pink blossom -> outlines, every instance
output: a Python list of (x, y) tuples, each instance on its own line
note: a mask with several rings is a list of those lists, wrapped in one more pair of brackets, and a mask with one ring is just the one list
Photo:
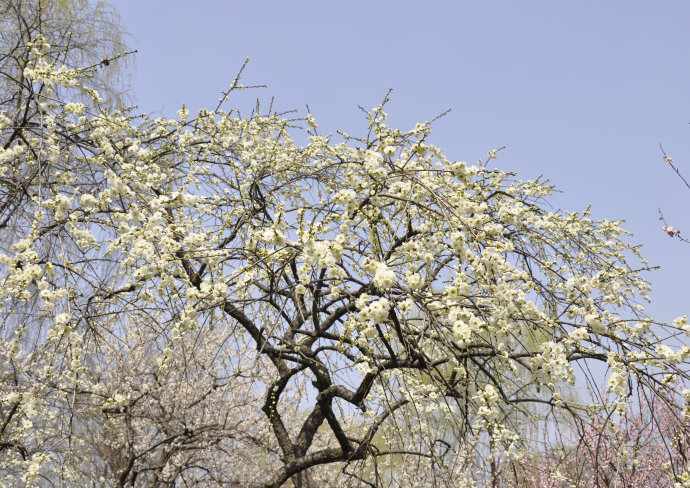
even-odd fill
[(680, 231), (676, 229), (675, 230), (673, 226), (664, 225), (662, 229), (671, 237), (673, 237), (678, 234), (680, 233)]

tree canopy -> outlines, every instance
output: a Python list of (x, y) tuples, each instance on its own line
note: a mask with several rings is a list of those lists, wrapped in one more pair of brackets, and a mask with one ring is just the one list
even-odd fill
[[(311, 113), (299, 121), (271, 112), (241, 117), (226, 107), (241, 86), (239, 75), (217, 108), (191, 115), (184, 107), (170, 120), (105, 107), (88, 80), (106, 63), (70, 66), (57, 62), (47, 38), (39, 34), (25, 45), (29, 56), (21, 74), (31, 88), (32, 124), (16, 124), (24, 107), (5, 105), (0, 116), (0, 182), (7, 204), (2, 207), (0, 370), (0, 481), (6, 486), (299, 486), (479, 486), (499, 482), (503, 460), (518, 460), (533, 447), (529, 426), (557, 433), (562, 418), (575, 427), (587, 424), (592, 413), (623, 416), (633, 396), (654, 397), (680, 420), (683, 403), (672, 391), (683, 390), (690, 348), (682, 344), (690, 329), (682, 317), (672, 325), (654, 323), (641, 308), (649, 287), (642, 274), (648, 267), (617, 221), (591, 219), (589, 212), (553, 212), (544, 204), (552, 189), (546, 181), (520, 181), (514, 174), (490, 168), (496, 151), (476, 165), (451, 160), (429, 142), (430, 121), (402, 131), (386, 125), (385, 101), (367, 112), (363, 135), (320, 135)], [(609, 391), (611, 403), (595, 395), (585, 400), (573, 387), (589, 383)], [(307, 143), (294, 142), (300, 129)]]

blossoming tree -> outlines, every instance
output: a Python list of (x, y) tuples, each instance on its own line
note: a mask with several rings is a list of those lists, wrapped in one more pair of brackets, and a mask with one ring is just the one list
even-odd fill
[[(592, 412), (626, 411), (628, 395), (640, 388), (679, 414), (677, 398), (664, 394), (668, 385), (686, 381), (689, 347), (660, 341), (686, 337), (690, 330), (682, 318), (672, 325), (654, 324), (637, 302), (646, 298), (645, 265), (617, 222), (592, 220), (587, 213), (549, 212), (542, 203), (552, 190), (544, 181), (523, 181), (489, 166), (496, 152), (475, 166), (450, 160), (428, 141), (429, 122), (403, 132), (385, 125), (384, 103), (367, 112), (366, 136), (322, 136), (310, 114), (305, 117), (307, 144), (295, 144), (293, 122), (271, 112), (242, 118), (223, 108), (239, 86), (239, 76), (216, 108), (192, 116), (183, 107), (172, 120), (97, 108), (100, 95), (87, 82), (98, 66), (76, 70), (46, 60), (49, 44), (38, 35), (22, 75), (32, 84), (31, 110), (38, 115), (30, 126), (18, 126), (11, 107), (0, 115), (0, 180), (3, 195), (22, 195), (22, 207), (0, 206), (2, 220), (0, 355), (0, 482), (5, 486), (297, 486), (468, 486), (500, 482), (503, 459), (520, 459), (531, 445), (524, 421), (527, 417), (548, 430), (555, 415), (586, 424)], [(578, 400), (571, 387), (589, 381), (601, 385), (599, 362), (614, 403)], [(61, 85), (92, 98), (92, 106), (50, 96)], [(16, 174), (36, 174), (20, 186)]]

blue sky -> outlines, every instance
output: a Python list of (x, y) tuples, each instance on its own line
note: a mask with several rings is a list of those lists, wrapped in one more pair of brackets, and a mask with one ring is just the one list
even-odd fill
[(322, 133), (334, 133), (337, 128), (353, 134), (362, 134), (367, 124), (357, 106), (376, 106), (390, 87), (394, 89), (388, 111), (390, 125), (406, 129), (452, 108), (452, 112), (435, 124), (432, 140), (450, 159), (474, 162), (496, 147), (506, 146), (496, 164), (502, 169), (516, 171), (522, 180), (545, 175), (563, 192), (550, 199), (553, 209), (584, 210), (590, 202), (595, 218), (623, 219), (650, 263), (663, 268), (647, 275), (653, 285), (653, 302), (646, 310), (663, 321), (690, 312), (690, 247), (662, 233), (657, 210), (661, 206), (669, 222), (690, 238), (690, 192), (663, 162), (659, 142), (690, 178), (690, 2), (686, 0), (662, 1), (557, 1), (553, 0), (437, 1), (243, 1), (201, 0), (194, 2), (152, 0), (144, 1), (113, 1), (138, 53), (132, 87), (141, 111), (171, 115), (185, 102), (190, 110), (215, 107), (221, 91), (228, 87), (246, 57), (251, 57), (243, 82), (269, 85), (237, 99), (238, 107), (249, 107), (257, 97), (281, 110), (310, 108)]

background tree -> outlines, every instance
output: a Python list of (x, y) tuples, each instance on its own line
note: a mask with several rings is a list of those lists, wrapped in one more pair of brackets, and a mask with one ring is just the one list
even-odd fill
[[(46, 88), (62, 86), (77, 91), (99, 109), (99, 98), (87, 81), (98, 66), (74, 69), (53, 63), (50, 45), (39, 35), (31, 43), (23, 77), (39, 88), (36, 126), (15, 126), (7, 114), (1, 123), (2, 137), (18, 132), (0, 154), (4, 175), (26, 167), (40, 168), (23, 191), (31, 206), (13, 218), (0, 259), (3, 309), (0, 349), (3, 364), (0, 481), (9, 486), (299, 486), (442, 486), (501, 485), (507, 460), (521, 459), (533, 444), (522, 424), (525, 414), (558, 437), (554, 419), (587, 426), (593, 413), (626, 412), (632, 391), (641, 391), (678, 416), (681, 406), (667, 386), (685, 384), (690, 347), (681, 345), (690, 330), (682, 318), (672, 325), (658, 324), (641, 313), (648, 285), (640, 274), (648, 268), (617, 222), (591, 220), (588, 213), (550, 212), (543, 207), (551, 188), (545, 181), (524, 181), (488, 166), (497, 153), (476, 166), (450, 160), (428, 141), (430, 122), (405, 131), (387, 127), (383, 103), (368, 112), (364, 137), (319, 136), (314, 118), (306, 116), (308, 143), (296, 145), (294, 122), (272, 112), (241, 118), (222, 108), (240, 87), (239, 75), (217, 108), (191, 117), (183, 106), (176, 120), (153, 119), (124, 110), (90, 111), (84, 103), (49, 96)], [(609, 369), (606, 385), (613, 402), (594, 397), (587, 404), (571, 396), (571, 385), (602, 382), (595, 363)], [(396, 472), (390, 460), (407, 464)]]
[(535, 452), (525, 453), (523, 459), (510, 463), (511, 467), (504, 472), (503, 486), (551, 488), (570, 487), (650, 486), (669, 487), (685, 486), (689, 480), (687, 472), (678, 472), (679, 467), (687, 466), (690, 437), (690, 426), (686, 417), (681, 417), (666, 405), (657, 403), (655, 399), (642, 396), (636, 398), (636, 405), (623, 415), (596, 413), (589, 425), (583, 425), (581, 432), (571, 431), (555, 445), (552, 439), (545, 438), (535, 445)]
[[(89, 83), (91, 88), (98, 90), (108, 105), (121, 104), (126, 101), (133, 58), (119, 58), (117, 63), (110, 64), (110, 60), (121, 55), (129, 50), (125, 42), (127, 35), (122, 26), (117, 12), (106, 1), (90, 2), (86, 0), (1, 0), (0, 5), (0, 39), (3, 55), (0, 64), (2, 71), (1, 84), (3, 109), (16, 110), (20, 107), (26, 112), (32, 113), (32, 109), (25, 104), (32, 99), (33, 88), (23, 73), (30, 59), (30, 45), (40, 33), (51, 47), (44, 52), (47, 60), (73, 69), (99, 65), (101, 69), (92, 73), (93, 77)], [(90, 97), (81, 97), (81, 92), (72, 90), (69, 95), (83, 98), (84, 103), (90, 103)], [(56, 86), (54, 97), (68, 91), (69, 87)]]
[[(0, 0), (0, 112), (3, 118), (2, 148), (6, 150), (12, 147), (28, 147), (27, 138), (28, 133), (40, 138), (46, 114), (44, 106), (50, 100), (67, 100), (82, 104), (93, 114), (98, 112), (96, 106), (121, 104), (126, 101), (131, 59), (118, 57), (128, 51), (123, 41), (125, 35), (116, 12), (105, 2), (92, 3), (87, 0)], [(31, 162), (22, 166), (6, 167), (0, 179), (0, 226), (7, 234), (13, 227), (12, 222), (21, 220), (23, 212), (30, 213), (32, 206), (30, 189), (51, 181), (49, 175), (39, 173), (53, 169), (47, 166), (39, 168)], [(45, 63), (53, 67), (62, 66), (72, 69), (94, 66), (101, 68), (87, 70), (91, 92), (87, 93), (79, 87), (56, 84), (34, 83), (24, 75), (40, 35)], [(62, 150), (80, 150), (79, 134), (64, 134), (66, 144)], [(98, 104), (93, 103), (94, 98), (98, 99)], [(109, 62), (116, 57), (118, 62)]]
[[(0, 247), (6, 252), (10, 249), (17, 232), (36, 209), (33, 200), (46, 184), (57, 184), (55, 171), (60, 165), (43, 165), (35, 152), (28, 158), (12, 159), (12, 150), (20, 151), (29, 147), (28, 138), (42, 138), (42, 126), (46, 121), (45, 103), (57, 100), (68, 100), (95, 114), (101, 104), (115, 105), (126, 100), (131, 61), (118, 58), (118, 62), (108, 62), (127, 51), (123, 41), (125, 34), (120, 25), (118, 15), (104, 2), (94, 3), (78, 0), (41, 1), (31, 0), (1, 0), (0, 5), (0, 115), (3, 129), (0, 138), (0, 147), (5, 150), (0, 178), (0, 228), (2, 232)], [(96, 104), (93, 99), (94, 92), (87, 94), (81, 89), (57, 84), (32, 83), (24, 74), (39, 38), (47, 62), (52, 66), (65, 66), (73, 68), (98, 64), (100, 69), (89, 71), (89, 85), (101, 93)], [(19, 337), (21, 328), (21, 346), (29, 346), (46, 332), (42, 329), (43, 318), (35, 313), (35, 299), (23, 303), (13, 302), (14, 315), (3, 322), (3, 337)], [(11, 394), (0, 413), (0, 425), (6, 440), (20, 405)], [(22, 382), (21, 373), (4, 356), (0, 364), (4, 383), (17, 385)], [(65, 151), (80, 151), (78, 134), (63, 133)], [(31, 455), (21, 444), (10, 441), (0, 444), (0, 450), (18, 450), (23, 457)], [(90, 175), (82, 174), (83, 182), (88, 183)], [(56, 244), (70, 247), (70, 241), (63, 241)], [(108, 276), (103, 269), (103, 280)]]

